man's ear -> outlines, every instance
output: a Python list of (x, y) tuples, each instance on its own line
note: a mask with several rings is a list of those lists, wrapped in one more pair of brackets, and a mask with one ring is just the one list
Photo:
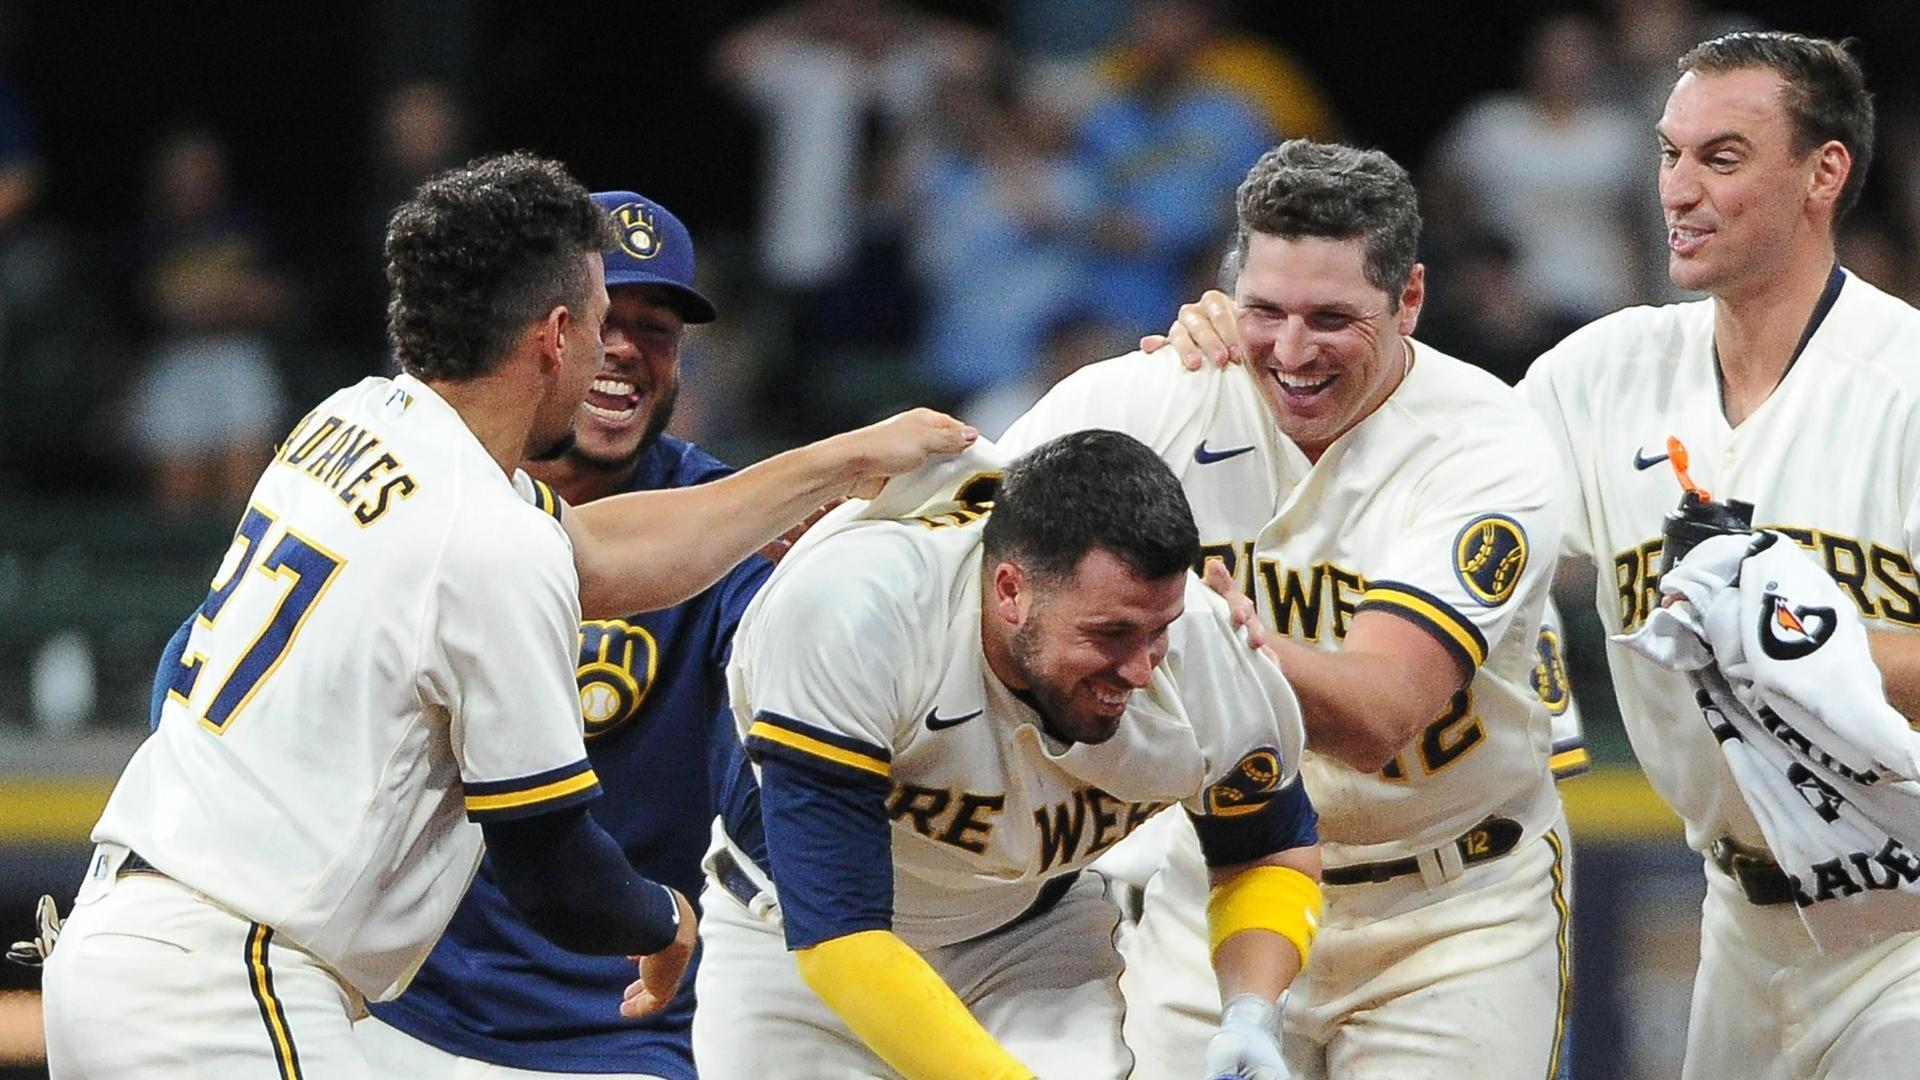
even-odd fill
[(1400, 297), (1400, 306), (1396, 316), (1396, 325), (1398, 333), (1403, 336), (1409, 336), (1414, 333), (1425, 298), (1424, 265), (1417, 262), (1412, 268), (1409, 277)]
[(564, 353), (567, 346), (567, 334), (575, 317), (566, 305), (555, 305), (538, 324), (535, 334), (543, 374), (549, 374), (558, 370), (564, 359)]
[(1030, 601), (1030, 585), (1021, 569), (1012, 561), (1002, 561), (994, 569), (991, 576), (991, 602), (995, 614), (1010, 626), (1017, 627), (1025, 621)]
[(1837, 140), (1829, 140), (1814, 151), (1813, 167), (1809, 178), (1808, 193), (1809, 201), (1826, 209), (1830, 215), (1836, 208), (1854, 163), (1846, 146)]

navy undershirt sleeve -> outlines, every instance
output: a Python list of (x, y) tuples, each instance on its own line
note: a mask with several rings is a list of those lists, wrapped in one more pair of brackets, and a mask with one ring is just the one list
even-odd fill
[(1190, 815), (1199, 839), (1205, 861), (1209, 867), (1231, 866), (1252, 861), (1289, 849), (1318, 843), (1318, 815), (1308, 798), (1302, 783), (1296, 778), (1293, 783), (1277, 792), (1256, 812), (1239, 816)]
[(761, 755), (761, 807), (769, 862), (780, 903), (788, 949), (801, 949), (856, 932), (891, 929), (893, 904), (891, 835), (884, 806), (889, 786), (883, 778), (855, 779), (843, 773), (816, 769), (786, 756)]
[(594, 955), (645, 955), (661, 950), (675, 940), (677, 906), (666, 888), (635, 871), (616, 842), (593, 820), (583, 805), (518, 819), (481, 822), (496, 883), (512, 905), (536, 931), (567, 950)]
[(188, 617), (174, 633), (164, 650), (157, 667), (150, 695), (149, 731), (157, 730), (173, 675), (180, 665), (197, 615), (197, 611)]

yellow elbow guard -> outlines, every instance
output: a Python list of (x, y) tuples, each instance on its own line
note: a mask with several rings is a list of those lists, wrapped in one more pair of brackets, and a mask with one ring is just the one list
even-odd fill
[(1297, 948), (1302, 966), (1306, 965), (1317, 930), (1323, 903), (1321, 887), (1307, 875), (1290, 867), (1262, 865), (1241, 872), (1211, 891), (1207, 908), (1209, 931), (1209, 956), (1216, 954), (1223, 943), (1234, 934), (1251, 929), (1266, 930), (1283, 936)]
[(794, 953), (802, 979), (879, 1057), (909, 1080), (1029, 1080), (1035, 1074), (1012, 1057), (971, 1014), (965, 1005), (921, 956), (890, 931), (874, 930), (844, 935)]

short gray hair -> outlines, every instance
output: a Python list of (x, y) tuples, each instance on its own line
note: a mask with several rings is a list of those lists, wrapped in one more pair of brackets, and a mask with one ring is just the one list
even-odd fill
[(1236, 193), (1237, 232), (1234, 250), (1223, 270), (1223, 277), (1235, 278), (1246, 257), (1251, 235), (1256, 232), (1290, 240), (1308, 237), (1341, 240), (1359, 239), (1364, 242), (1366, 280), (1387, 294), (1395, 310), (1416, 262), (1421, 223), (1416, 192), (1406, 170), (1381, 151), (1293, 138), (1266, 152), (1249, 171)]

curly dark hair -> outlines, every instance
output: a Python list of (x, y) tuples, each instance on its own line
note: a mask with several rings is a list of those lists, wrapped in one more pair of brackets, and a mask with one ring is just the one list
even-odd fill
[(1003, 560), (1015, 561), (1039, 580), (1073, 575), (1086, 555), (1096, 548), (1110, 552), (1138, 576), (1152, 580), (1183, 572), (1198, 562), (1199, 538), (1191, 508), (1178, 479), (1157, 454), (1134, 438), (1117, 431), (1094, 429), (1061, 436), (1038, 446), (1012, 463), (1000, 481), (982, 538), (988, 568)]
[(590, 273), (580, 255), (604, 251), (613, 241), (607, 217), (561, 164), (522, 151), (478, 159), (434, 176), (419, 187), (390, 217), (385, 243), (389, 331), (401, 369), (423, 379), (467, 380), (492, 371), (525, 327), (558, 306), (581, 309)]
[(1340, 240), (1361, 239), (1365, 247), (1365, 272), (1368, 282), (1386, 293), (1395, 311), (1415, 264), (1422, 225), (1416, 191), (1405, 169), (1382, 151), (1294, 138), (1264, 153), (1249, 171), (1236, 192), (1237, 231), (1235, 248), (1228, 258), (1226, 277), (1235, 277), (1245, 260), (1251, 235), (1256, 232), (1291, 240), (1307, 237)]
[(1784, 82), (1783, 103), (1794, 128), (1794, 152), (1802, 156), (1831, 139), (1845, 146), (1853, 162), (1835, 206), (1834, 223), (1838, 224), (1858, 202), (1873, 154), (1875, 115), (1873, 96), (1866, 88), (1864, 72), (1851, 50), (1856, 44), (1852, 38), (1838, 42), (1791, 33), (1769, 31), (1732, 33), (1698, 44), (1678, 60), (1680, 72), (1716, 75), (1751, 68), (1772, 69)]

